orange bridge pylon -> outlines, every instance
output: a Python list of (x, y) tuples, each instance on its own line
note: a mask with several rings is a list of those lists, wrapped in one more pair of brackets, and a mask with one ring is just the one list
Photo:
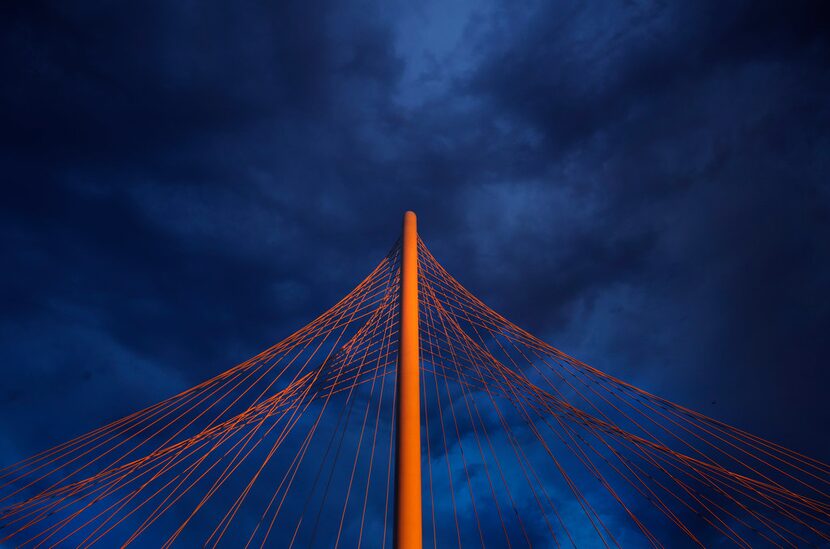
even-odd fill
[(399, 398), (397, 421), (395, 530), (395, 546), (404, 549), (420, 549), (422, 544), (421, 442), (420, 423), (419, 307), (418, 284), (418, 239), (415, 213), (409, 211), (404, 214), (402, 239), (400, 307), (400, 328), (397, 383)]

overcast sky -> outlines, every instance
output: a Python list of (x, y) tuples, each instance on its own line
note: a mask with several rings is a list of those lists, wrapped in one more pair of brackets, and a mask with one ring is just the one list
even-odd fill
[(649, 391), (830, 462), (830, 127), (830, 22), (822, 2), (701, 1), (675, 2), (325, 2), (167, 2), (19, 2), (4, 6), (0, 18), (0, 162), (3, 191), (0, 197), (0, 463), (6, 464), (148, 405), (226, 369), (285, 337), (334, 303), (371, 269), (399, 235), (403, 211), (417, 211), (421, 236), (446, 268), (494, 309), (566, 352)]

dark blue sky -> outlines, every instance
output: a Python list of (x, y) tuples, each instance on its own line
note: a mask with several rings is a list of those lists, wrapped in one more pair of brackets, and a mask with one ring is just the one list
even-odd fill
[(191, 386), (278, 341), (331, 305), (375, 265), (399, 234), (403, 210), (417, 211), (421, 235), (447, 269), (493, 308), (571, 355), (653, 392), (821, 459), (830, 461), (830, 363), (830, 40), (827, 9), (821, 2), (470, 2), (362, 2), (230, 3), (8, 2), (0, 18), (0, 164), (4, 189), (0, 201), (0, 370), (0, 463), (9, 463)]

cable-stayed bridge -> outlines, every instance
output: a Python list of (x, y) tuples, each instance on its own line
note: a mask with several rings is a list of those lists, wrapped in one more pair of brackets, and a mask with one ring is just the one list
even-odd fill
[(414, 214), (406, 213), (403, 236), (360, 284), (314, 321), (260, 354), (187, 391), (0, 470), (0, 546), (17, 547), (194, 547), (452, 547), (559, 547), (830, 546), (830, 466), (649, 393), (566, 355), (504, 318), (470, 293), (444, 269), (417, 236)]

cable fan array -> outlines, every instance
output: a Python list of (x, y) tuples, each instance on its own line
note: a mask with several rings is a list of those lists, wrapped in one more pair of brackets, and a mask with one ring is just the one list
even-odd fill
[[(422, 350), (424, 354), (425, 390), (430, 386), (429, 377), (453, 379), (457, 390), (425, 395), (429, 448), (439, 450), (430, 463), (446, 460), (447, 476), (476, 473), (448, 483), (451, 489), (466, 483), (468, 490), (453, 496), (454, 533), (459, 546), (471, 542), (534, 545), (547, 534), (552, 546), (652, 547), (709, 546), (726, 542), (740, 547), (824, 545), (830, 543), (830, 469), (827, 465), (636, 388), (564, 354), (501, 317), (464, 288), (437, 261), (423, 243), (419, 241)], [(431, 490), (433, 544), (452, 535), (436, 516), (437, 503)], [(445, 443), (445, 422), (452, 426), (458, 439)], [(459, 502), (472, 511), (473, 522), (457, 512)], [(442, 416), (441, 400), (450, 404), (450, 421)], [(457, 453), (463, 467), (453, 467), (451, 457)]]
[[(708, 546), (722, 542), (743, 547), (830, 544), (830, 466), (635, 388), (566, 355), (499, 316), (459, 284), (418, 241), (424, 543), (431, 546), (656, 547)], [(370, 275), (331, 309), (275, 346), (212, 379), (146, 409), (0, 470), (0, 544), (28, 547), (84, 546), (220, 546), (384, 547), (392, 544), (400, 247), (397, 243)]]

